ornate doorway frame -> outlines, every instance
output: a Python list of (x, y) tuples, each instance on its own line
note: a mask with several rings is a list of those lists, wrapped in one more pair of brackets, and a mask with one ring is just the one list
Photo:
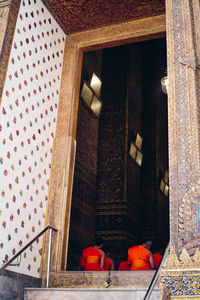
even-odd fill
[[(63, 66), (61, 86), (58, 115), (56, 133), (54, 147), (49, 195), (49, 200), (47, 210), (47, 216), (46, 223), (51, 225), (58, 229), (58, 232), (53, 235), (53, 248), (51, 262), (51, 272), (60, 272), (65, 270), (67, 259), (67, 248), (70, 216), (71, 200), (71, 196), (73, 181), (73, 174), (75, 158), (76, 144), (76, 126), (77, 120), (81, 70), (82, 68), (82, 56), (84, 51), (88, 51), (106, 48), (165, 36), (166, 27), (165, 26), (165, 15), (157, 16), (133, 21), (74, 34), (68, 35), (66, 41)], [(44, 238), (44, 250), (47, 249), (48, 237)], [(47, 252), (44, 251), (43, 261), (45, 265)], [(43, 270), (47, 269), (44, 266)]]

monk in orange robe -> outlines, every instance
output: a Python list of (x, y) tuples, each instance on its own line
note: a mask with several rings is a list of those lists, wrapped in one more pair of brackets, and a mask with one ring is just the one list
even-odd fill
[(162, 258), (162, 255), (158, 252), (157, 252), (153, 254), (154, 265), (155, 269), (158, 269), (160, 262)]
[(126, 271), (130, 270), (130, 264), (129, 266), (128, 261), (122, 261), (119, 265), (119, 266), (118, 270), (121, 271)]
[(80, 263), (82, 268), (85, 270), (83, 271), (101, 271), (103, 270), (105, 254), (101, 249), (103, 245), (103, 239), (99, 238), (97, 238), (94, 243), (94, 245), (87, 248), (82, 251), (82, 255)]
[(151, 241), (147, 241), (141, 245), (135, 246), (128, 249), (128, 262), (131, 266), (130, 265), (130, 270), (150, 270), (154, 269), (154, 265), (153, 256), (151, 252), (150, 251), (151, 245), (152, 247), (152, 243)]
[(104, 265), (103, 270), (106, 271), (113, 271), (115, 269), (114, 264), (114, 260), (110, 257), (111, 253), (111, 249), (107, 246), (108, 247), (104, 248), (105, 256), (104, 261)]

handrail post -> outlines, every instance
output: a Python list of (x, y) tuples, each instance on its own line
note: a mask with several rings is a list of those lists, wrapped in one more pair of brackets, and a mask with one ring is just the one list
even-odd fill
[(51, 252), (52, 235), (52, 229), (50, 226), (49, 237), (48, 252), (47, 268), (47, 273), (46, 284), (46, 288), (50, 287), (49, 286), (49, 280), (50, 268)]
[[(9, 265), (30, 246), (34, 242), (48, 230), (50, 229), (49, 242), (50, 243), (49, 247), (48, 256), (49, 260), (48, 261), (49, 265), (48, 266), (48, 271), (50, 268), (50, 261), (51, 247), (52, 231), (52, 230), (56, 231), (58, 230), (49, 225), (46, 227), (38, 234), (27, 244), (18, 252), (9, 260), (2, 266), (0, 268), (0, 273)], [(21, 259), (20, 260), (21, 262)], [(49, 271), (48, 272), (49, 274)]]

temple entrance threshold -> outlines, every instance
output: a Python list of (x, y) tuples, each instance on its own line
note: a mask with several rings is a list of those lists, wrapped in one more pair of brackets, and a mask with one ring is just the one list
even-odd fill
[[(120, 300), (128, 299), (133, 300), (142, 300), (144, 297), (155, 271), (136, 271), (132, 272), (122, 271), (106, 272), (105, 271), (99, 272), (75, 272), (70, 271), (66, 272), (60, 272), (58, 278), (57, 274), (51, 282), (51, 289), (46, 288), (44, 289), (25, 289), (25, 300), (29, 300), (40, 299), (44, 300), (69, 299), (77, 300), (81, 299), (85, 300), (92, 299), (100, 299), (113, 300), (111, 299)], [(150, 299), (155, 300), (159, 299), (159, 283), (157, 282)], [(108, 276), (111, 281), (111, 285), (108, 286), (107, 280)], [(37, 298), (39, 296), (42, 298)]]

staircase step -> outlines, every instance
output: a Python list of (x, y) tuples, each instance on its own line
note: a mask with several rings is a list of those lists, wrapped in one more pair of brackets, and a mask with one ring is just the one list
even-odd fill
[[(99, 289), (83, 289), (57, 288), (26, 288), (24, 291), (24, 300), (81, 300), (121, 300), (143, 300), (147, 289), (124, 289), (120, 288), (120, 289), (115, 288)], [(150, 298), (152, 300), (159, 300), (159, 289), (154, 289)]]
[[(82, 271), (70, 271), (50, 272), (50, 282), (49, 286), (52, 288), (77, 288), (75, 289), (84, 288), (94, 289), (99, 288), (107, 288), (107, 280), (110, 279), (111, 281), (111, 286), (108, 288), (129, 289), (144, 289), (144, 290), (148, 288), (156, 271), (152, 270), (150, 271), (111, 271), (110, 273), (107, 271), (90, 271), (86, 272)], [(155, 288), (159, 288), (159, 280), (157, 280)]]

